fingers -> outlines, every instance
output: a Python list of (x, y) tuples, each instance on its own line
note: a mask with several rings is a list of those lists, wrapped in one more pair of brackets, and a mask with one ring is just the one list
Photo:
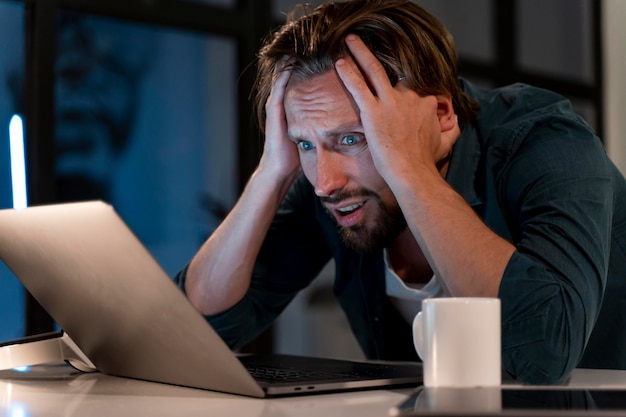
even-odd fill
[(287, 129), (287, 122), (284, 101), (288, 84), (293, 70), (288, 66), (292, 61), (288, 58), (284, 58), (276, 64), (273, 74), (273, 82), (270, 93), (265, 104), (266, 115), (265, 126), (265, 140), (263, 153), (260, 165), (267, 169), (272, 173), (278, 175), (282, 178), (289, 177), (300, 169), (299, 159), (297, 149), (294, 143), (289, 140)]
[(335, 68), (345, 87), (349, 91), (359, 108), (363, 109), (370, 105), (374, 104), (376, 100), (376, 92), (371, 89), (360, 70), (352, 60), (348, 58), (340, 59), (335, 63)]
[(383, 66), (361, 39), (360, 37), (354, 34), (349, 34), (346, 38), (346, 44), (359, 67), (362, 69), (366, 78), (373, 86), (376, 90), (389, 84), (389, 81), (385, 70)]
[(266, 104), (266, 108), (272, 105), (282, 105), (287, 84), (291, 75), (291, 71), (287, 68), (291, 61), (290, 57), (285, 57), (280, 61), (278, 62), (274, 70), (274, 80), (271, 91)]
[(373, 102), (378, 98), (385, 100), (391, 97), (394, 90), (411, 90), (406, 78), (400, 80), (393, 86), (386, 71), (382, 64), (361, 39), (360, 37), (354, 34), (349, 34), (346, 38), (346, 44), (352, 55), (339, 60), (335, 64), (335, 68), (347, 89), (349, 90), (358, 105), (366, 105)]
[(391, 86), (391, 82), (383, 65), (361, 39), (360, 37), (354, 34), (349, 34), (346, 38), (346, 43), (356, 63), (363, 73), (364, 77), (377, 94), (382, 94)]
[(266, 116), (265, 125), (265, 133), (267, 134), (271, 132), (275, 134), (279, 132), (286, 131), (286, 125), (284, 105), (284, 100), (286, 88), (292, 72), (288, 67), (290, 59), (284, 58), (278, 62), (274, 70), (274, 79), (271, 90), (265, 105)]

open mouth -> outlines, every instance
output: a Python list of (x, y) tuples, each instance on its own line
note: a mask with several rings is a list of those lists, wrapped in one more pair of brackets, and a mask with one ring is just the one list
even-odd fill
[(340, 214), (338, 215), (344, 216), (348, 215), (356, 211), (361, 208), (364, 204), (365, 203), (360, 203), (358, 204), (353, 204), (345, 207), (339, 208), (336, 211)]
[(327, 208), (330, 215), (332, 213), (338, 225), (344, 227), (351, 227), (364, 221), (366, 201), (362, 201), (364, 202), (355, 203), (344, 206), (338, 207), (332, 208), (334, 209)]

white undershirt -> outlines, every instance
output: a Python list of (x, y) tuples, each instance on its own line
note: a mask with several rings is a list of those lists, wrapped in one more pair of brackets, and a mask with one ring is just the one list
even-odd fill
[(421, 309), (422, 300), (427, 298), (444, 297), (446, 296), (440, 282), (435, 275), (425, 284), (414, 284), (408, 285), (393, 271), (388, 262), (386, 249), (384, 251), (386, 290), (386, 294), (392, 303), (407, 322), (412, 323), (415, 316)]

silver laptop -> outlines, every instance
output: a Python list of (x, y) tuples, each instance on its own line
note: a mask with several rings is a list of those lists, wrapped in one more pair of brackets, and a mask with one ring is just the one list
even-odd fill
[[(422, 382), (420, 365), (358, 362), (286, 355), (237, 355), (231, 351), (125, 224), (110, 205), (100, 202), (86, 202), (32, 207), (24, 209), (0, 209), (0, 258), (59, 325), (79, 350), (98, 371), (106, 374), (257, 397), (265, 397), (396, 386), (415, 386)], [(28, 338), (11, 346), (28, 345)]]

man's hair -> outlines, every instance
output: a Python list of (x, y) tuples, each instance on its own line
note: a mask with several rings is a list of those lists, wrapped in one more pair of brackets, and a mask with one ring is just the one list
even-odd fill
[(306, 5), (297, 6), (287, 17), (287, 22), (268, 38), (259, 52), (255, 102), (257, 115), (261, 130), (265, 127), (265, 104), (273, 84), (277, 64), (285, 57), (291, 57), (289, 67), (297, 77), (311, 78), (334, 69), (334, 63), (340, 58), (350, 55), (344, 39), (350, 33), (358, 34), (384, 67), (391, 82), (395, 85), (399, 75), (406, 77), (407, 84), (420, 95), (442, 95), (450, 97), (461, 125), (473, 120), (479, 105), (463, 92), (459, 85), (457, 77), (457, 54), (452, 36), (439, 20), (410, 0), (349, 0), (344, 2), (328, 2), (312, 10)]

